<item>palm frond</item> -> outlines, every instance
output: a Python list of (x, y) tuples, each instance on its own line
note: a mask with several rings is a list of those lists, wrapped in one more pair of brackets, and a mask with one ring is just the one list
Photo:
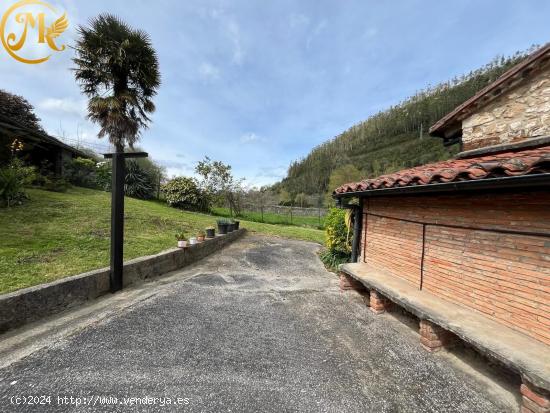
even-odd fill
[(132, 28), (119, 18), (109, 14), (101, 14), (89, 22), (87, 26), (79, 26), (78, 31), (79, 37), (74, 48), (76, 55), (73, 59), (75, 78), (79, 84), (83, 93), (89, 97), (88, 118), (100, 125), (99, 138), (107, 136), (116, 147), (132, 146), (139, 138), (140, 130), (147, 128), (151, 120), (149, 116), (156, 109), (151, 98), (156, 95), (160, 82), (160, 73), (157, 55), (152, 45), (149, 35), (141, 30)]

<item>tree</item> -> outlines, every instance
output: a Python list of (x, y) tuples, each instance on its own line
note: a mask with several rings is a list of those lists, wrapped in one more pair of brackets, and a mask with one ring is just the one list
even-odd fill
[(292, 196), (286, 189), (282, 188), (279, 193), (279, 204), (285, 206), (291, 206), (293, 202), (293, 198)]
[(277, 204), (277, 200), (272, 199), (278, 195), (274, 193), (269, 186), (263, 186), (259, 188), (255, 187), (251, 188), (243, 194), (246, 204), (251, 205), (253, 211), (259, 211), (261, 215), (261, 222), (264, 222), (264, 209), (266, 205), (273, 204)]
[(329, 179), (328, 190), (326, 197), (327, 202), (329, 203), (333, 200), (331, 196), (333, 191), (338, 187), (342, 185), (347, 183), (359, 181), (362, 177), (362, 173), (355, 166), (351, 164), (347, 164), (342, 166), (335, 169), (331, 174)]
[(40, 119), (34, 114), (34, 108), (26, 99), (21, 96), (16, 95), (0, 89), (0, 115), (10, 120), (14, 121), (20, 125), (43, 134), (44, 132), (40, 124)]
[(304, 193), (300, 193), (296, 195), (295, 200), (296, 205), (301, 207), (301, 208), (310, 206), (309, 205), (308, 198), (306, 194)]
[(364, 178), (390, 173), (396, 170), (447, 159), (459, 150), (458, 145), (445, 148), (441, 139), (433, 138), (418, 139), (421, 131), (423, 131), (447, 113), (495, 80), (507, 70), (526, 57), (528, 51), (505, 58), (498, 59), (485, 66), (466, 75), (435, 86), (430, 86), (398, 104), (371, 116), (366, 120), (355, 125), (332, 139), (317, 146), (304, 158), (291, 163), (286, 176), (279, 184), (294, 195), (303, 192), (310, 195), (330, 192), (335, 187), (329, 183), (331, 173), (341, 165), (352, 164), (364, 173)]
[[(38, 133), (45, 133), (39, 122), (39, 118), (35, 115), (33, 106), (24, 98), (0, 89), (0, 121), (5, 122), (14, 123), (18, 126), (25, 128)], [(14, 141), (15, 136), (10, 133), (0, 133), (0, 165), (5, 165), (10, 163), (13, 156), (11, 146)], [(23, 145), (23, 141), (17, 140), (17, 142)]]
[(232, 180), (231, 166), (227, 165), (220, 161), (213, 161), (207, 155), (203, 160), (199, 161), (194, 171), (202, 178), (199, 184), (202, 190), (208, 193), (214, 203), (221, 203), (224, 197), (224, 191)]
[(83, 93), (89, 97), (88, 110), (88, 118), (101, 126), (98, 138), (107, 136), (118, 152), (122, 152), (126, 145), (132, 147), (139, 138), (140, 130), (146, 128), (150, 122), (149, 114), (155, 111), (155, 107), (152, 99), (156, 94), (161, 81), (157, 55), (146, 32), (134, 29), (113, 15), (101, 14), (90, 22), (89, 27), (78, 26), (79, 38), (75, 45), (76, 57), (72, 60), (76, 65), (74, 73)]
[(236, 180), (231, 173), (231, 166), (219, 161), (214, 161), (206, 156), (203, 160), (198, 162), (195, 171), (202, 179), (200, 186), (203, 191), (208, 194), (214, 203), (225, 202), (229, 208), (231, 216), (240, 214), (242, 207), (242, 200), (243, 192), (242, 185), (243, 179)]

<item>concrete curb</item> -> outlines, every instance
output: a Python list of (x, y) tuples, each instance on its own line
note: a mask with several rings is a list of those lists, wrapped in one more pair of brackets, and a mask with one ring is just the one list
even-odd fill
[[(86, 301), (94, 299), (109, 292), (109, 268), (102, 268), (51, 282), (23, 289), (0, 296), (0, 333), (7, 331), (60, 312), (67, 308), (78, 306)], [(216, 237), (183, 249), (174, 248), (155, 255), (140, 257), (124, 263), (124, 287), (133, 284), (173, 271), (191, 264), (220, 249), (239, 238), (246, 233), (246, 229), (240, 229), (229, 234)]]

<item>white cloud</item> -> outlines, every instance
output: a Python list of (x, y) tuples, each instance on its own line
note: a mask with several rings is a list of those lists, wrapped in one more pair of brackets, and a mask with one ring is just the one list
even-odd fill
[(314, 34), (317, 35), (321, 33), (327, 26), (327, 21), (323, 19), (324, 20), (319, 21), (314, 30)]
[(264, 140), (256, 134), (252, 132), (250, 132), (241, 136), (239, 140), (240, 140), (240, 143), (244, 144), (260, 142)]
[(375, 27), (371, 27), (364, 33), (364, 37), (367, 38), (371, 38), (375, 37), (378, 33), (378, 29)]
[(323, 20), (319, 21), (311, 32), (307, 38), (306, 43), (306, 48), (309, 49), (313, 40), (318, 36), (320, 35), (322, 31), (324, 31), (327, 26), (327, 21), (323, 19)]
[(159, 164), (165, 168), (165, 172), (167, 177), (171, 178), (179, 176), (186, 176), (191, 177), (195, 175), (194, 169), (193, 165), (185, 162), (181, 162), (172, 160), (162, 159), (155, 159)]
[(213, 9), (210, 14), (212, 18), (221, 22), (223, 29), (226, 33), (233, 46), (232, 55), (232, 63), (239, 65), (244, 61), (245, 53), (242, 44), (242, 39), (241, 30), (239, 25), (232, 16), (229, 15), (220, 9)]
[(240, 28), (238, 24), (233, 20), (229, 20), (227, 23), (227, 28), (229, 36), (233, 44), (233, 52), (232, 61), (236, 64), (241, 64), (244, 58), (245, 54), (242, 47), (241, 40)]
[(198, 70), (200, 77), (204, 79), (205, 80), (212, 80), (212, 81), (221, 79), (220, 78), (220, 70), (215, 66), (207, 62), (203, 62), (199, 67)]
[(77, 100), (70, 98), (48, 98), (38, 103), (37, 108), (41, 110), (52, 113), (61, 114), (72, 115), (80, 117), (85, 117), (87, 112), (87, 106), (85, 100)]
[(302, 27), (309, 25), (310, 20), (306, 15), (300, 14), (292, 13), (289, 18), (289, 23), (291, 28), (295, 28)]
[(248, 181), (248, 185), (252, 187), (260, 187), (265, 185), (269, 185), (281, 180), (286, 176), (287, 169), (288, 168), (282, 165), (277, 166), (260, 167), (258, 172)]

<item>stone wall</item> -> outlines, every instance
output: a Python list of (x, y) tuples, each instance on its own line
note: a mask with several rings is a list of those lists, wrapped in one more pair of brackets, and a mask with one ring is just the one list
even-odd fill
[(550, 136), (550, 67), (547, 66), (542, 72), (531, 78), (525, 83), (502, 95), (474, 114), (462, 121), (463, 137), (462, 135), (463, 150), (471, 150), (493, 145), (517, 142), (533, 137)]

